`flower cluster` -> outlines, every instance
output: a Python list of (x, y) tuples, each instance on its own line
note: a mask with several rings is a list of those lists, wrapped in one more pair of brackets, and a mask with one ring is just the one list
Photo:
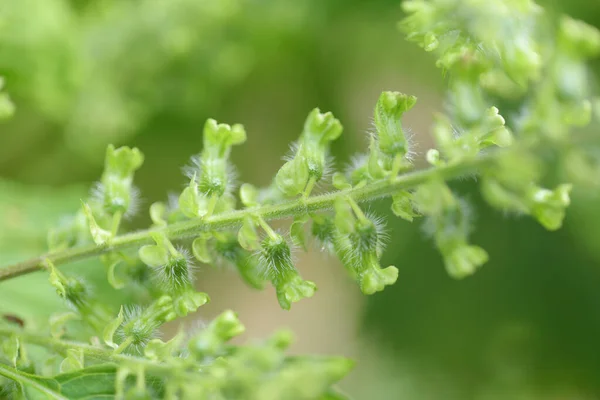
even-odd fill
[[(422, 155), (428, 167), (417, 170), (412, 139), (402, 117), (416, 105), (416, 97), (395, 91), (382, 92), (374, 108), (374, 131), (368, 136), (369, 146), (347, 170), (334, 172), (329, 146), (342, 134), (342, 124), (329, 112), (312, 109), (290, 154), (268, 187), (261, 189), (245, 182), (238, 188), (230, 156), (233, 149), (247, 140), (245, 127), (208, 120), (203, 129), (203, 148), (184, 171), (189, 179), (185, 188), (168, 202), (152, 203), (149, 212), (153, 226), (146, 230), (120, 235), (121, 222), (138, 209), (133, 178), (145, 159), (137, 148), (108, 146), (103, 175), (76, 215), (49, 234), (50, 254), (3, 269), (0, 280), (44, 268), (51, 284), (72, 311), (54, 315), (49, 322), (49, 335), (0, 325), (0, 337), (5, 337), (1, 353), (8, 363), (0, 365), (0, 374), (18, 383), (3, 386), (21, 395), (31, 381), (56, 397), (93, 397), (92, 389), (119, 398), (269, 399), (343, 399), (332, 386), (352, 368), (349, 360), (333, 357), (287, 357), (284, 353), (292, 338), (282, 331), (259, 345), (233, 346), (227, 342), (245, 330), (234, 312), (226, 311), (200, 330), (190, 333), (183, 330), (166, 342), (157, 337), (163, 324), (191, 314), (210, 300), (207, 294), (194, 290), (195, 263), (232, 265), (249, 286), (262, 290), (270, 281), (281, 308), (290, 310), (293, 303), (316, 295), (316, 283), (303, 279), (293, 257), (297, 249), (307, 250), (311, 239), (338, 259), (363, 294), (372, 295), (395, 283), (402, 271), (395, 266), (381, 267), (387, 238), (383, 219), (364, 211), (364, 203), (390, 196), (392, 213), (407, 221), (423, 220), (423, 228), (439, 251), (448, 274), (456, 279), (470, 276), (493, 256), (469, 240), (474, 225), (472, 207), (448, 182), (455, 177), (479, 176), (481, 193), (489, 205), (508, 213), (530, 215), (549, 231), (562, 226), (572, 184), (560, 183), (553, 190), (543, 186), (549, 153), (558, 159), (572, 177), (600, 170), (589, 157), (590, 150), (571, 137), (571, 128), (588, 124), (595, 100), (589, 88), (586, 61), (600, 52), (600, 33), (584, 23), (564, 17), (554, 26), (548, 26), (543, 10), (530, 0), (413, 0), (402, 3), (409, 16), (401, 24), (408, 38), (434, 54), (449, 79), (446, 111), (435, 115), (432, 131), (436, 146)], [(114, 289), (134, 288), (143, 294), (117, 310), (101, 303), (88, 283), (57, 268), (62, 263), (99, 255), (107, 267), (107, 279)], [(24, 348), (39, 344), (60, 355), (60, 362), (48, 361), (51, 380), (34, 374)], [(84, 382), (92, 375), (104, 374), (106, 379), (85, 389), (74, 387), (72, 382)], [(293, 217), (288, 232), (275, 231), (269, 221)], [(4, 94), (0, 98), (0, 117), (11, 112)], [(322, 183), (331, 184), (333, 192), (315, 194)]]

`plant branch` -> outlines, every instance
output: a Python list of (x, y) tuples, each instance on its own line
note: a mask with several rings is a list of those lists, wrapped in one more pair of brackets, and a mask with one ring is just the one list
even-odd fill
[(9, 328), (0, 328), (0, 337), (8, 337), (15, 334), (20, 340), (26, 343), (39, 346), (53, 350), (59, 353), (65, 353), (70, 349), (78, 349), (82, 350), (85, 357), (92, 358), (106, 362), (110, 362), (126, 364), (133, 364), (141, 366), (145, 369), (169, 375), (174, 374), (176, 370), (181, 371), (171, 365), (169, 365), (144, 358), (121, 354), (116, 354), (112, 349), (105, 349), (78, 342), (61, 340), (42, 335), (39, 335), (17, 329)]
[(257, 215), (267, 220), (280, 219), (297, 216), (309, 212), (316, 212), (331, 209), (337, 197), (346, 196), (358, 202), (370, 201), (375, 199), (392, 195), (398, 191), (412, 188), (436, 177), (446, 180), (477, 173), (478, 168), (494, 159), (497, 153), (504, 150), (502, 149), (454, 164), (419, 170), (400, 175), (393, 179), (385, 178), (360, 187), (288, 201), (274, 205), (266, 205), (214, 215), (207, 218), (200, 218), (176, 223), (163, 227), (152, 228), (122, 235), (114, 238), (109, 245), (100, 246), (89, 244), (47, 254), (0, 268), (0, 281), (8, 280), (15, 277), (43, 269), (45, 260), (49, 260), (56, 266), (114, 251), (150, 243), (152, 232), (163, 231), (169, 239), (174, 240), (197, 236), (201, 232), (224, 229), (239, 226), (248, 215)]

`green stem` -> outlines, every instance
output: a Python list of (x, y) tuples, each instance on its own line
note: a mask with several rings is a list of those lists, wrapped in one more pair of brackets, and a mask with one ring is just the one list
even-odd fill
[(268, 235), (271, 239), (276, 240), (277, 240), (278, 236), (277, 234), (270, 226), (265, 220), (262, 216), (258, 215), (257, 218), (258, 222), (261, 227)]
[(114, 350), (114, 354), (119, 354), (123, 352), (127, 347), (133, 343), (133, 337), (128, 337)]
[(302, 195), (304, 199), (308, 199), (316, 183), (316, 178), (313, 176), (311, 176), (308, 182)]
[(174, 240), (197, 236), (204, 232), (218, 230), (240, 226), (245, 218), (250, 215), (260, 216), (265, 220), (281, 219), (332, 209), (336, 199), (341, 196), (348, 197), (357, 202), (369, 201), (394, 194), (401, 190), (412, 188), (437, 177), (446, 180), (477, 172), (478, 168), (493, 161), (497, 154), (505, 150), (498, 150), (457, 164), (453, 164), (410, 172), (391, 179), (382, 179), (360, 187), (289, 201), (274, 205), (266, 205), (254, 208), (232, 211), (205, 218), (198, 218), (161, 227), (156, 227), (115, 237), (109, 245), (101, 246), (89, 244), (47, 254), (0, 268), (0, 281), (6, 280), (42, 269), (44, 265), (43, 261), (47, 259), (58, 265), (93, 257), (106, 253), (150, 243), (152, 242), (151, 233), (161, 231), (165, 233), (169, 239)]
[[(23, 342), (43, 347), (57, 352), (63, 354), (70, 349), (79, 349), (83, 351), (85, 357), (87, 357), (109, 362), (137, 365), (146, 369), (166, 374), (175, 373), (173, 366), (149, 360), (149, 359), (115, 353), (114, 350), (97, 347), (82, 343), (70, 341), (65, 341), (24, 331), (11, 328), (0, 328), (0, 337), (8, 337), (14, 334)], [(0, 363), (0, 367), (4, 365)]]
[(359, 221), (363, 222), (367, 220), (367, 218), (359, 206), (352, 198), (348, 198), (349, 203)]

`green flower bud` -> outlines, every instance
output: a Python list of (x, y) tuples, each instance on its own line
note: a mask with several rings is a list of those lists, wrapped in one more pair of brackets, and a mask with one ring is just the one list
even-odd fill
[(425, 35), (423, 45), (423, 49), (428, 52), (432, 51), (438, 48), (439, 44), (439, 42), (435, 34), (431, 32), (429, 32)]
[(562, 184), (552, 191), (547, 189), (539, 188), (535, 188), (530, 191), (529, 196), (532, 202), (531, 214), (535, 217), (542, 226), (549, 230), (556, 230), (560, 228), (565, 215), (565, 209), (570, 203), (570, 198), (569, 194), (572, 188), (571, 184)]
[(198, 358), (202, 358), (209, 355), (214, 355), (218, 353), (226, 342), (239, 335), (245, 331), (245, 327), (242, 325), (237, 316), (233, 311), (227, 310), (214, 319), (208, 326), (190, 340), (188, 345), (189, 351)]
[(268, 237), (263, 240), (261, 256), (263, 269), (265, 267), (265, 274), (272, 283), (276, 290), (277, 296), (280, 306), (284, 309), (289, 310), (292, 303), (308, 297), (312, 297), (316, 290), (316, 285), (312, 282), (303, 280), (294, 266), (292, 261), (290, 248), (288, 244), (280, 234), (275, 237)]
[(445, 266), (448, 273), (455, 278), (460, 279), (473, 274), (478, 268), (487, 262), (489, 258), (487, 252), (480, 247), (470, 245), (462, 244), (443, 252)]
[(481, 145), (481, 149), (490, 145), (496, 145), (500, 147), (505, 147), (511, 145), (513, 141), (513, 137), (509, 130), (505, 126), (505, 120), (499, 113), (498, 109), (495, 107), (490, 107), (487, 111), (479, 129), (483, 133), (480, 137)]
[(246, 140), (246, 133), (244, 127), (240, 124), (236, 124), (232, 126), (225, 124), (219, 124), (213, 119), (208, 119), (204, 127), (204, 147), (219, 158), (226, 158), (229, 154), (230, 148), (235, 145), (243, 144)]
[(430, 165), (434, 166), (438, 166), (442, 164), (441, 160), (440, 159), (440, 154), (438, 150), (436, 149), (429, 149), (426, 154), (426, 160)]
[(336, 234), (336, 226), (334, 220), (331, 216), (325, 215), (312, 215), (312, 219), (313, 221), (312, 225), (311, 230), (312, 235), (322, 244), (325, 249), (326, 246), (329, 250), (333, 250), (334, 242)]
[(48, 270), (50, 271), (49, 280), (50, 284), (55, 287), (59, 296), (66, 300), (68, 304), (78, 310), (87, 304), (89, 295), (88, 290), (85, 285), (80, 279), (64, 276), (61, 272), (57, 270), (51, 262), (47, 260), (46, 262)]
[(415, 212), (412, 202), (412, 194), (406, 191), (402, 191), (397, 193), (392, 197), (393, 201), (391, 209), (395, 215), (399, 217), (408, 221), (412, 222), (414, 217), (418, 216), (418, 213)]
[(192, 271), (193, 266), (190, 262), (188, 256), (175, 248), (169, 240), (163, 233), (158, 232), (151, 234), (157, 245), (147, 245), (142, 247), (138, 253), (141, 260), (147, 265), (154, 268), (154, 273), (163, 289), (168, 293), (178, 293), (190, 288), (193, 280)]
[(383, 92), (379, 98), (375, 108), (374, 120), (377, 131), (379, 149), (385, 154), (392, 157), (398, 154), (404, 156), (408, 151), (408, 143), (405, 133), (402, 128), (401, 118), (403, 114), (414, 106), (417, 100), (415, 96), (410, 96), (397, 92)]
[(201, 306), (209, 302), (210, 300), (209, 296), (205, 293), (200, 292), (196, 292), (190, 289), (178, 294), (174, 300), (174, 310), (178, 317), (182, 317), (194, 312)]
[(229, 187), (233, 174), (227, 158), (214, 158), (203, 155), (201, 155), (200, 163), (201, 167), (200, 173), (198, 177), (198, 189), (201, 194), (207, 197), (214, 196), (212, 195), (219, 197), (230, 191), (231, 188)]
[(150, 306), (143, 310), (138, 307), (125, 309), (124, 316), (124, 320), (117, 332), (117, 334), (121, 340), (119, 347), (116, 351), (121, 351), (132, 346), (134, 352), (140, 353), (150, 340), (155, 338), (157, 330), (162, 324), (177, 317), (174, 311), (173, 300), (170, 296), (162, 296), (153, 302)]
[(304, 127), (303, 136), (307, 141), (316, 142), (322, 145), (326, 145), (327, 143), (336, 140), (341, 134), (343, 129), (340, 121), (335, 118), (331, 112), (321, 113), (319, 109), (315, 107), (309, 114), (305, 122)]
[(583, 58), (590, 58), (596, 56), (600, 51), (600, 31), (596, 28), (582, 21), (573, 19), (567, 16), (562, 16), (559, 29), (559, 42), (565, 51)]
[(392, 285), (395, 283), (398, 277), (398, 270), (395, 266), (390, 266), (384, 269), (381, 268), (378, 262), (374, 263), (370, 265), (372, 267), (357, 275), (362, 293), (369, 295), (376, 293), (376, 292), (384, 290), (385, 286)]
[(392, 285), (396, 282), (398, 275), (398, 269), (392, 266), (381, 269), (379, 262), (379, 255), (383, 246), (382, 240), (383, 230), (380, 221), (367, 218), (359, 218), (355, 220), (352, 233), (350, 233), (348, 243), (349, 247), (345, 252), (342, 260), (351, 271), (354, 278), (358, 283), (360, 288), (363, 293), (369, 295), (382, 290), (388, 285)]
[(154, 339), (150, 340), (144, 349), (144, 355), (148, 358), (152, 360), (157, 360), (163, 361), (168, 359), (174, 355), (179, 353), (181, 345), (185, 337), (184, 331), (180, 330), (170, 341), (164, 342), (159, 339)]
[(134, 172), (142, 166), (144, 160), (144, 156), (137, 148), (121, 147), (117, 149), (112, 144), (107, 147), (105, 162), (105, 168), (102, 181), (104, 178), (110, 176), (131, 182)]

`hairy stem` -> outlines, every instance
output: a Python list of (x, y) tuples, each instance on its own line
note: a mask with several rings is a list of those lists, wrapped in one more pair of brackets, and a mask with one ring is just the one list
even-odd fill
[(101, 246), (89, 244), (47, 254), (0, 268), (0, 282), (44, 268), (44, 261), (49, 260), (56, 266), (67, 263), (130, 247), (138, 246), (152, 242), (151, 232), (163, 231), (171, 240), (193, 237), (203, 232), (238, 227), (248, 215), (257, 215), (266, 220), (280, 219), (331, 209), (336, 199), (342, 196), (346, 196), (358, 202), (364, 202), (392, 195), (400, 190), (409, 189), (437, 177), (446, 180), (477, 173), (478, 168), (493, 160), (496, 154), (504, 150), (498, 150), (460, 163), (414, 171), (389, 179), (382, 179), (360, 187), (288, 201), (274, 205), (267, 205), (229, 212), (204, 218), (175, 223), (167, 226), (147, 229), (115, 237), (109, 244)]
[(82, 343), (57, 339), (20, 330), (11, 328), (0, 328), (0, 337), (9, 337), (15, 334), (22, 342), (43, 347), (62, 354), (71, 349), (80, 349), (86, 358), (93, 358), (101, 361), (137, 365), (151, 371), (169, 374), (176, 369), (172, 366), (144, 358), (115, 353), (112, 349), (106, 349)]

